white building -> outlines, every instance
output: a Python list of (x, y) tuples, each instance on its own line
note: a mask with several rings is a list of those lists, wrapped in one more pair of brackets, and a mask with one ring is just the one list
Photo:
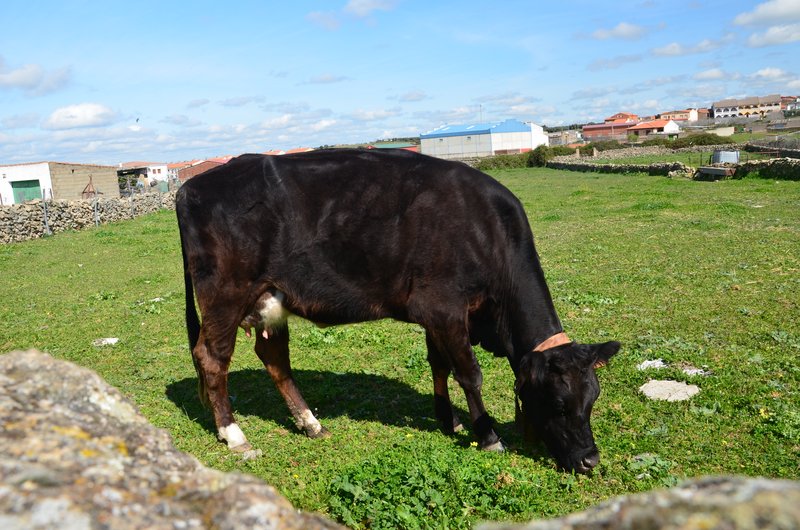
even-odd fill
[(714, 118), (724, 118), (747, 117), (761, 118), (772, 112), (776, 112), (781, 110), (781, 95), (771, 95), (762, 97), (751, 97), (739, 99), (727, 99), (712, 103), (712, 112)]
[(36, 199), (59, 199), (72, 200), (97, 194), (101, 194), (106, 197), (120, 197), (115, 167), (107, 166), (53, 162), (37, 162), (0, 166), (0, 202), (4, 205), (17, 204)]
[(454, 125), (444, 126), (420, 135), (421, 153), (442, 158), (462, 158), (481, 157), (502, 154), (512, 154), (530, 151), (541, 145), (548, 145), (549, 140), (542, 127), (532, 123), (526, 123), (512, 119), (497, 123), (466, 125)]

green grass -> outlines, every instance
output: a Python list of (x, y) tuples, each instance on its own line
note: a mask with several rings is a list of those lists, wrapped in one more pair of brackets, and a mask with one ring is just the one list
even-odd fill
[[(0, 247), (0, 352), (34, 347), (94, 369), (133, 400), (152, 423), (173, 433), (177, 446), (215, 468), (253, 473), (274, 485), (299, 508), (324, 512), (352, 526), (464, 528), (479, 520), (526, 519), (559, 515), (587, 507), (611, 496), (674, 484), (680, 478), (725, 473), (800, 479), (800, 306), (800, 183), (750, 180), (705, 183), (639, 176), (597, 175), (530, 169), (494, 173), (524, 202), (557, 309), (570, 336), (581, 341), (621, 340), (624, 349), (599, 374), (603, 391), (593, 413), (593, 428), (603, 459), (591, 477), (560, 473), (540, 448), (527, 448), (514, 429), (513, 378), (506, 362), (479, 351), (486, 403), (511, 451), (499, 455), (477, 451), (468, 431), (449, 438), (439, 432), (433, 416), (431, 379), (425, 357), (424, 336), (417, 327), (388, 321), (321, 330), (301, 321), (291, 321), (293, 363), (301, 389), (332, 437), (326, 440), (309, 440), (297, 432), (285, 406), (252, 351), (252, 339), (238, 338), (230, 382), (235, 411), (249, 440), (265, 453), (261, 459), (243, 462), (215, 440), (210, 417), (195, 397), (196, 380), (185, 337), (181, 259), (173, 211), (75, 233)], [(651, 378), (672, 378), (700, 385), (701, 393), (687, 403), (648, 402), (636, 389)], [(638, 372), (636, 364), (659, 357), (670, 365), (662, 372)], [(687, 376), (679, 368), (689, 364), (712, 372), (709, 377)], [(119, 336), (115, 347), (93, 347), (92, 339)], [(464, 394), (454, 388), (454, 401), (466, 418)]]

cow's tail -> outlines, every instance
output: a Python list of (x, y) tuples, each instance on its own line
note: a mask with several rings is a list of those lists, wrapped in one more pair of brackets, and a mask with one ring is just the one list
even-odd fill
[(190, 351), (195, 369), (197, 373), (198, 385), (197, 389), (200, 400), (208, 408), (210, 404), (206, 388), (205, 379), (200, 364), (194, 353), (195, 348), (199, 340), (200, 330), (200, 321), (195, 302), (193, 283), (189, 267), (184, 238), (184, 232), (179, 213), (179, 229), (181, 236), (181, 245), (184, 274), (185, 298), (185, 318)]

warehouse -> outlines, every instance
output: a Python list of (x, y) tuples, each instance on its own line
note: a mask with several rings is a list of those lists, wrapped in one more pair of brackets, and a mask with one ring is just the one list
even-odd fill
[(548, 145), (548, 137), (541, 126), (512, 119), (501, 122), (485, 124), (461, 125), (448, 125), (420, 135), (422, 153), (440, 158), (457, 159), (480, 157), (502, 154), (509, 154), (527, 152), (541, 145)]

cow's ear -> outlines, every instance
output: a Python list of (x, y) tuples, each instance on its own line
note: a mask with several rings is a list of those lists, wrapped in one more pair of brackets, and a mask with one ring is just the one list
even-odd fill
[(611, 357), (617, 353), (621, 347), (620, 343), (616, 341), (610, 341), (605, 343), (595, 344), (591, 346), (593, 353), (593, 366), (595, 369), (607, 365)]
[(526, 383), (536, 383), (543, 375), (542, 373), (545, 361), (544, 356), (541, 352), (529, 352), (521, 358), (515, 386), (517, 394)]

